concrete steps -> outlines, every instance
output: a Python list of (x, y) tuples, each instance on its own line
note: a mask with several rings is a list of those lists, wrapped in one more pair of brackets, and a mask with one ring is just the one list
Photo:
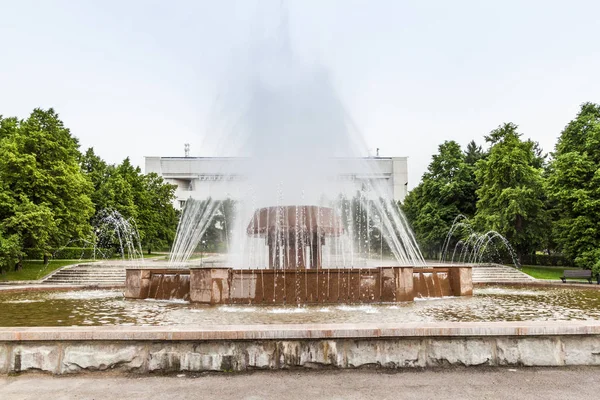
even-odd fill
[[(126, 274), (124, 267), (114, 266), (82, 264), (63, 268), (46, 277), (42, 283), (53, 284), (78, 285), (124, 285)], [(473, 267), (473, 283), (525, 283), (535, 281), (535, 279), (513, 267), (496, 264), (478, 265)]]
[(473, 283), (526, 283), (536, 281), (536, 279), (520, 271), (513, 267), (496, 264), (491, 264), (487, 265), (480, 265), (474, 266), (472, 271), (473, 275)]
[(44, 278), (42, 282), (46, 284), (85, 285), (124, 285), (126, 275), (125, 268), (121, 267), (83, 264), (63, 268)]

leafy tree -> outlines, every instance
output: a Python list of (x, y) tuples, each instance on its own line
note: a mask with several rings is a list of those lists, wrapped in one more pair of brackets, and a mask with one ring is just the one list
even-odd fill
[(12, 118), (0, 120), (0, 180), (3, 184), (3, 201), (0, 207), (0, 225), (7, 236), (18, 235), (20, 241), (24, 247), (46, 250), (51, 246), (57, 246), (65, 243), (70, 239), (80, 237), (89, 231), (88, 219), (94, 210), (89, 196), (91, 189), (90, 182), (80, 169), (78, 161), (80, 157), (78, 142), (65, 127), (54, 110), (35, 109), (27, 119), (20, 121)]
[(1, 230), (0, 232), (0, 273), (4, 273), (9, 270), (15, 265), (15, 261), (21, 258), (21, 247), (20, 239), (19, 235), (15, 234), (9, 236), (5, 236)]
[[(15, 266), (22, 256), (22, 242), (21, 235), (17, 233), (6, 234), (6, 230), (4, 227), (6, 221), (2, 221), (0, 224), (0, 273), (4, 273)], [(4, 182), (0, 180), (0, 216), (7, 215), (14, 205), (14, 202), (9, 193)], [(0, 146), (2, 140), (0, 138)]]
[(145, 200), (140, 203), (145, 206), (138, 210), (138, 226), (142, 231), (142, 242), (150, 254), (153, 248), (168, 248), (172, 243), (174, 239), (179, 216), (172, 203), (176, 186), (165, 183), (161, 177), (154, 173), (150, 173), (142, 176), (143, 189), (142, 194)]
[(110, 177), (110, 171), (111, 169), (106, 162), (96, 155), (93, 148), (89, 148), (81, 157), (81, 168), (90, 180), (93, 186), (93, 190), (90, 197), (96, 209), (96, 210), (106, 208), (102, 206), (105, 200), (102, 195), (103, 194), (100, 190)]
[(535, 251), (542, 241), (546, 221), (544, 209), (544, 199), (542, 170), (540, 166), (540, 155), (536, 153), (537, 146), (534, 142), (521, 140), (521, 135), (517, 131), (517, 126), (511, 123), (507, 123), (494, 130), (486, 137), (486, 141), (492, 145), (487, 156), (476, 163), (476, 175), (480, 188), (476, 191), (479, 198), (477, 205), (476, 223), (481, 230), (495, 230), (505, 236), (516, 250), (518, 257)]
[(94, 191), (92, 195), (97, 215), (104, 210), (110, 209), (118, 211), (124, 218), (131, 219), (135, 221), (143, 245), (150, 253), (152, 249), (169, 247), (174, 238), (178, 219), (178, 215), (172, 204), (176, 186), (165, 183), (161, 177), (153, 173), (145, 175), (141, 173), (141, 169), (132, 165), (128, 157), (120, 165), (109, 165), (94, 153), (93, 149), (89, 148), (81, 159), (82, 168), (89, 177), (94, 187)]
[(476, 162), (485, 157), (485, 152), (483, 151), (481, 146), (477, 145), (475, 141), (473, 140), (469, 142), (465, 151), (465, 161), (468, 165), (475, 166)]
[(584, 103), (575, 118), (563, 130), (556, 145), (552, 160), (548, 168), (548, 193), (552, 206), (552, 212), (555, 219), (553, 230), (553, 237), (559, 249), (579, 267), (591, 268), (600, 273), (600, 104)]
[[(402, 207), (414, 230), (417, 239), (427, 257), (436, 257), (440, 250), (456, 216), (462, 214), (469, 216), (474, 215), (476, 198), (475, 193), (477, 186), (474, 176), (474, 163), (483, 156), (480, 149), (473, 143), (466, 154), (462, 151), (460, 145), (454, 141), (447, 141), (439, 146), (438, 154), (434, 155), (420, 184), (407, 195)], [(467, 163), (467, 155), (469, 160), (472, 164)]]
[(481, 146), (477, 145), (474, 140), (469, 142), (465, 151), (465, 158), (466, 168), (468, 175), (468, 179), (464, 183), (464, 199), (461, 206), (460, 206), (462, 214), (469, 217), (473, 217), (476, 212), (476, 204), (478, 199), (476, 191), (479, 187), (476, 176), (477, 162), (485, 158), (487, 154), (483, 151)]

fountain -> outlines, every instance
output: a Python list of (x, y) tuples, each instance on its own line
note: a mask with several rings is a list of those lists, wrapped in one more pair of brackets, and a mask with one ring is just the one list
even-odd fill
[(412, 300), (416, 297), (438, 297), (472, 295), (471, 265), (442, 265), (428, 266), (398, 265), (349, 268), (339, 268), (323, 265), (323, 248), (328, 238), (337, 238), (343, 235), (345, 229), (341, 219), (331, 207), (305, 206), (280, 206), (260, 208), (255, 211), (246, 229), (247, 237), (263, 239), (268, 255), (268, 264), (266, 268), (249, 268), (239, 269), (221, 266), (194, 266), (187, 268), (131, 268), (127, 270), (126, 291), (124, 295), (128, 298), (182, 299), (197, 303), (214, 304), (304, 304), (327, 303), (391, 303)]
[(135, 220), (124, 218), (117, 210), (105, 209), (98, 213), (94, 226), (94, 238), (95, 248), (112, 248), (116, 247), (122, 260), (126, 260), (137, 263), (143, 263), (144, 259), (141, 241), (136, 225)]
[[(158, 269), (132, 269), (127, 272), (127, 298), (145, 298), (150, 295), (148, 288), (154, 276), (189, 274), (189, 301), (204, 303), (289, 304), (377, 302), (411, 301), (416, 297), (464, 296), (472, 293), (469, 265), (426, 265), (410, 228), (392, 196), (394, 184), (381, 179), (382, 171), (365, 160), (370, 159), (364, 140), (334, 88), (329, 71), (318, 63), (308, 62), (296, 56), (289, 35), (286, 11), (272, 30), (264, 29), (266, 35), (248, 43), (227, 72), (224, 89), (219, 95), (204, 148), (210, 148), (210, 140), (217, 139), (212, 153), (229, 157), (222, 167), (220, 187), (209, 200), (188, 200), (182, 213), (168, 268)], [(220, 208), (224, 190), (236, 203), (234, 222), (226, 259), (211, 265), (195, 266), (189, 261)], [(204, 185), (212, 193), (211, 181), (206, 181)], [(236, 171), (244, 171), (243, 177), (236, 175)]]
[[(223, 165), (225, 179), (239, 179), (230, 194), (238, 201), (226, 259), (218, 263), (196, 263), (191, 257), (221, 207), (217, 195), (205, 201), (188, 201), (183, 211), (169, 263), (153, 268), (154, 261), (128, 269), (125, 293), (127, 300), (117, 290), (37, 291), (33, 288), (0, 290), (0, 342), (0, 374), (40, 371), (58, 374), (110, 370), (132, 373), (194, 373), (208, 371), (239, 371), (299, 368), (411, 368), (461, 366), (540, 366), (599, 365), (600, 334), (600, 285), (574, 285), (569, 290), (561, 283), (534, 282), (526, 288), (480, 287), (472, 297), (471, 266), (441, 260), (433, 265), (425, 263), (412, 234), (384, 184), (377, 183), (378, 172), (365, 163), (359, 176), (348, 177), (345, 163), (364, 161), (366, 147), (336, 94), (327, 71), (293, 57), (284, 19), (276, 36), (282, 40), (260, 42), (248, 61), (235, 63), (240, 69), (231, 74), (231, 91), (225, 91), (217, 108), (225, 110), (221, 131), (215, 123), (208, 131), (243, 165), (244, 177), (237, 177)], [(478, 260), (495, 233), (466, 240), (460, 260)], [(136, 245), (126, 251), (131, 256), (140, 248)]]
[[(479, 264), (489, 261), (489, 257), (490, 250), (494, 252), (497, 259), (501, 259), (498, 246), (494, 245), (494, 241), (500, 242), (501, 246), (508, 254), (515, 268), (520, 269), (520, 264), (518, 258), (513, 248), (505, 237), (499, 233), (493, 230), (482, 233), (474, 231), (469, 220), (466, 216), (459, 214), (454, 220), (444, 242), (440, 258), (440, 262)], [(448, 250), (453, 237), (461, 229), (467, 230), (468, 235), (462, 235), (455, 245), (451, 255)], [(456, 253), (460, 247), (460, 252)]]
[[(331, 208), (314, 206), (289, 206), (285, 207), (270, 207), (257, 210), (247, 228), (247, 234), (251, 236), (264, 237), (268, 248), (269, 269), (292, 269), (303, 268), (318, 269), (322, 267), (322, 247), (325, 243), (325, 236), (338, 236), (342, 234), (344, 229), (341, 220)], [(310, 253), (310, 257), (306, 257), (307, 249)]]

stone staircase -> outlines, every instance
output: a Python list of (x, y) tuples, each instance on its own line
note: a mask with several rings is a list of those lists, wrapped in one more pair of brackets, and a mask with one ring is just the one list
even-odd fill
[[(124, 285), (126, 274), (124, 266), (95, 264), (78, 264), (80, 265), (68, 266), (56, 271), (42, 280), (42, 283), (58, 285)], [(473, 265), (473, 283), (527, 283), (537, 280), (513, 267), (498, 264)]]
[(124, 285), (126, 275), (125, 268), (121, 266), (98, 265), (90, 264), (78, 264), (80, 265), (69, 266), (61, 269), (44, 278), (42, 282), (46, 284), (61, 285), (61, 284), (70, 285)]
[(529, 283), (536, 280), (536, 279), (520, 271), (513, 267), (499, 264), (486, 264), (482, 265), (474, 265), (472, 271), (473, 283)]

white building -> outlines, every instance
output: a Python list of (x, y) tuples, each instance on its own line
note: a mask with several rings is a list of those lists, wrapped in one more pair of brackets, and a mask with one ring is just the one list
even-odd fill
[[(231, 196), (231, 189), (237, 179), (243, 179), (244, 173), (243, 159), (227, 157), (145, 157), (145, 173), (153, 172), (163, 177), (166, 182), (177, 185), (175, 207), (180, 209), (187, 198), (204, 199), (211, 197), (215, 199), (224, 199)], [(403, 201), (407, 193), (408, 186), (407, 157), (371, 157), (356, 159), (339, 159), (341, 174), (340, 178), (358, 183), (365, 180), (376, 181), (388, 190), (388, 195), (396, 201)], [(373, 172), (367, 175), (363, 173), (365, 162), (369, 166), (368, 170)]]

